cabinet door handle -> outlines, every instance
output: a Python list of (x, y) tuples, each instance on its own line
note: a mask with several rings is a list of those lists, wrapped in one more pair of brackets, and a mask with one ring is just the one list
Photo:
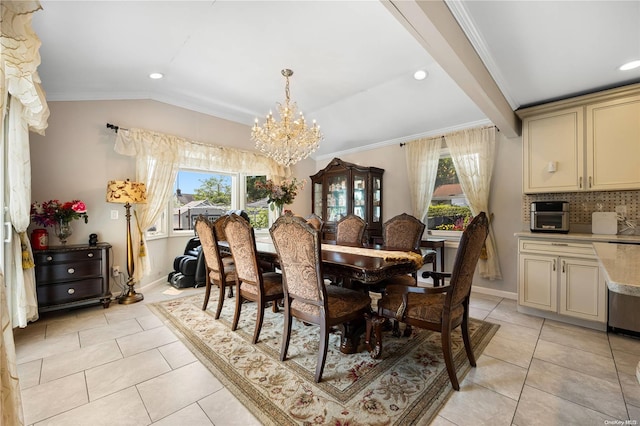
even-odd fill
[(89, 253), (86, 255), (90, 258), (91, 258), (95, 255), (93, 253)]
[(565, 262), (563, 259), (562, 264), (562, 273), (565, 273), (566, 260)]
[(568, 246), (568, 243), (560, 243), (552, 242), (551, 245), (554, 246)]
[(47, 256), (46, 259), (48, 261), (52, 261), (53, 259), (53, 257), (51, 256)]
[(553, 262), (552, 270), (555, 271), (556, 271), (556, 259), (554, 259)]
[(75, 290), (73, 288), (69, 288), (67, 291), (69, 295), (70, 294), (71, 295), (75, 293)]
[(593, 187), (592, 186), (592, 176), (589, 176), (589, 188)]
[(579, 188), (582, 188), (582, 183), (583, 179), (581, 176), (579, 179)]
[(71, 274), (75, 273), (75, 269), (73, 268), (69, 268), (68, 271), (69, 274)]

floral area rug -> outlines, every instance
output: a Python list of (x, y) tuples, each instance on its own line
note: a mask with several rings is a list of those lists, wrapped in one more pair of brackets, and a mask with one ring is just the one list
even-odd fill
[[(230, 331), (235, 299), (227, 299), (219, 320), (214, 319), (217, 293), (214, 287), (207, 312), (201, 310), (203, 295), (189, 296), (150, 305), (201, 361), (264, 425), (394, 425), (427, 424), (433, 419), (452, 390), (442, 354), (440, 334), (414, 328), (412, 336), (394, 338), (389, 331), (383, 335), (383, 351), (381, 359), (373, 360), (362, 344), (358, 353), (345, 356), (339, 350), (340, 335), (336, 332), (331, 334), (322, 382), (314, 383), (314, 375), (318, 351), (319, 327), (305, 325), (294, 318), (287, 361), (278, 361), (283, 332), (283, 313), (265, 309), (265, 317), (259, 341), (256, 345), (251, 344), (255, 321), (256, 303), (244, 303), (238, 329), (234, 332)], [(471, 319), (470, 326), (472, 346), (477, 359), (500, 326)], [(470, 367), (459, 330), (452, 335), (454, 359), (460, 382)]]

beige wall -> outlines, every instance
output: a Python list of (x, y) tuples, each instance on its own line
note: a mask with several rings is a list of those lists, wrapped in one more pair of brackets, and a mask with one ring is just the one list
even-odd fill
[[(97, 233), (100, 240), (113, 244), (111, 263), (125, 268), (126, 256), (124, 206), (106, 203), (105, 198), (106, 181), (113, 179), (135, 178), (135, 164), (133, 158), (119, 155), (113, 151), (115, 132), (106, 128), (106, 123), (116, 124), (124, 128), (138, 127), (181, 136), (203, 142), (249, 150), (253, 149), (247, 126), (154, 101), (129, 101), (50, 102), (51, 115), (45, 137), (31, 134), (32, 184), (32, 201), (43, 201), (56, 198), (61, 200), (82, 199), (88, 205), (89, 223), (73, 222), (74, 233), (69, 240), (69, 244), (86, 243), (89, 233)], [(504, 280), (491, 282), (476, 278), (475, 285), (516, 293), (516, 242), (513, 234), (521, 229), (521, 141), (500, 137), (494, 179), (494, 188), (491, 205), (495, 218), (494, 225)], [(384, 201), (383, 220), (398, 214), (411, 211), (411, 205), (405, 190), (407, 183), (404, 150), (395, 144), (355, 153), (337, 154), (342, 160), (385, 169), (383, 193)], [(148, 247), (152, 260), (153, 273), (142, 281), (142, 286), (157, 280), (164, 280), (172, 268), (173, 258), (183, 250), (186, 236), (149, 241)], [(307, 179), (307, 185), (289, 208), (302, 216), (311, 212), (310, 176), (325, 167), (332, 158), (325, 158), (317, 161), (308, 158), (292, 168), (293, 175), (300, 179)], [(451, 249), (447, 251), (448, 264), (452, 263), (455, 251)], [(119, 210), (119, 220), (110, 219), (111, 210)], [(112, 290), (116, 295), (120, 289), (112, 283)]]

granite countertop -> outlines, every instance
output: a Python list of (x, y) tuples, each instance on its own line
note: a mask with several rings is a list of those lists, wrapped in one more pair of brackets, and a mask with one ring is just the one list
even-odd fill
[(640, 297), (640, 245), (626, 244), (615, 244), (596, 242), (592, 244), (606, 276), (607, 285), (610, 291), (622, 294), (636, 296)]

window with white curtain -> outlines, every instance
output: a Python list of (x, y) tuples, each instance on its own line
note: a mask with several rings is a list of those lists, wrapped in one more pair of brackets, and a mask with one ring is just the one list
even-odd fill
[(432, 234), (445, 234), (451, 232), (458, 232), (462, 231), (471, 218), (471, 212), (468, 201), (460, 185), (458, 177), (450, 154), (448, 149), (443, 148), (438, 165), (438, 169), (433, 194), (429, 208), (427, 226)]
[(202, 215), (213, 221), (230, 210), (244, 210), (249, 215), (252, 225), (257, 232), (270, 227), (267, 200), (263, 193), (254, 189), (256, 180), (266, 181), (266, 176), (244, 175), (240, 173), (226, 173), (211, 171), (204, 171), (185, 169), (180, 169), (174, 183), (173, 195), (169, 201), (166, 210), (155, 224), (146, 231), (147, 238), (161, 238), (171, 235), (192, 234), (196, 217)]

